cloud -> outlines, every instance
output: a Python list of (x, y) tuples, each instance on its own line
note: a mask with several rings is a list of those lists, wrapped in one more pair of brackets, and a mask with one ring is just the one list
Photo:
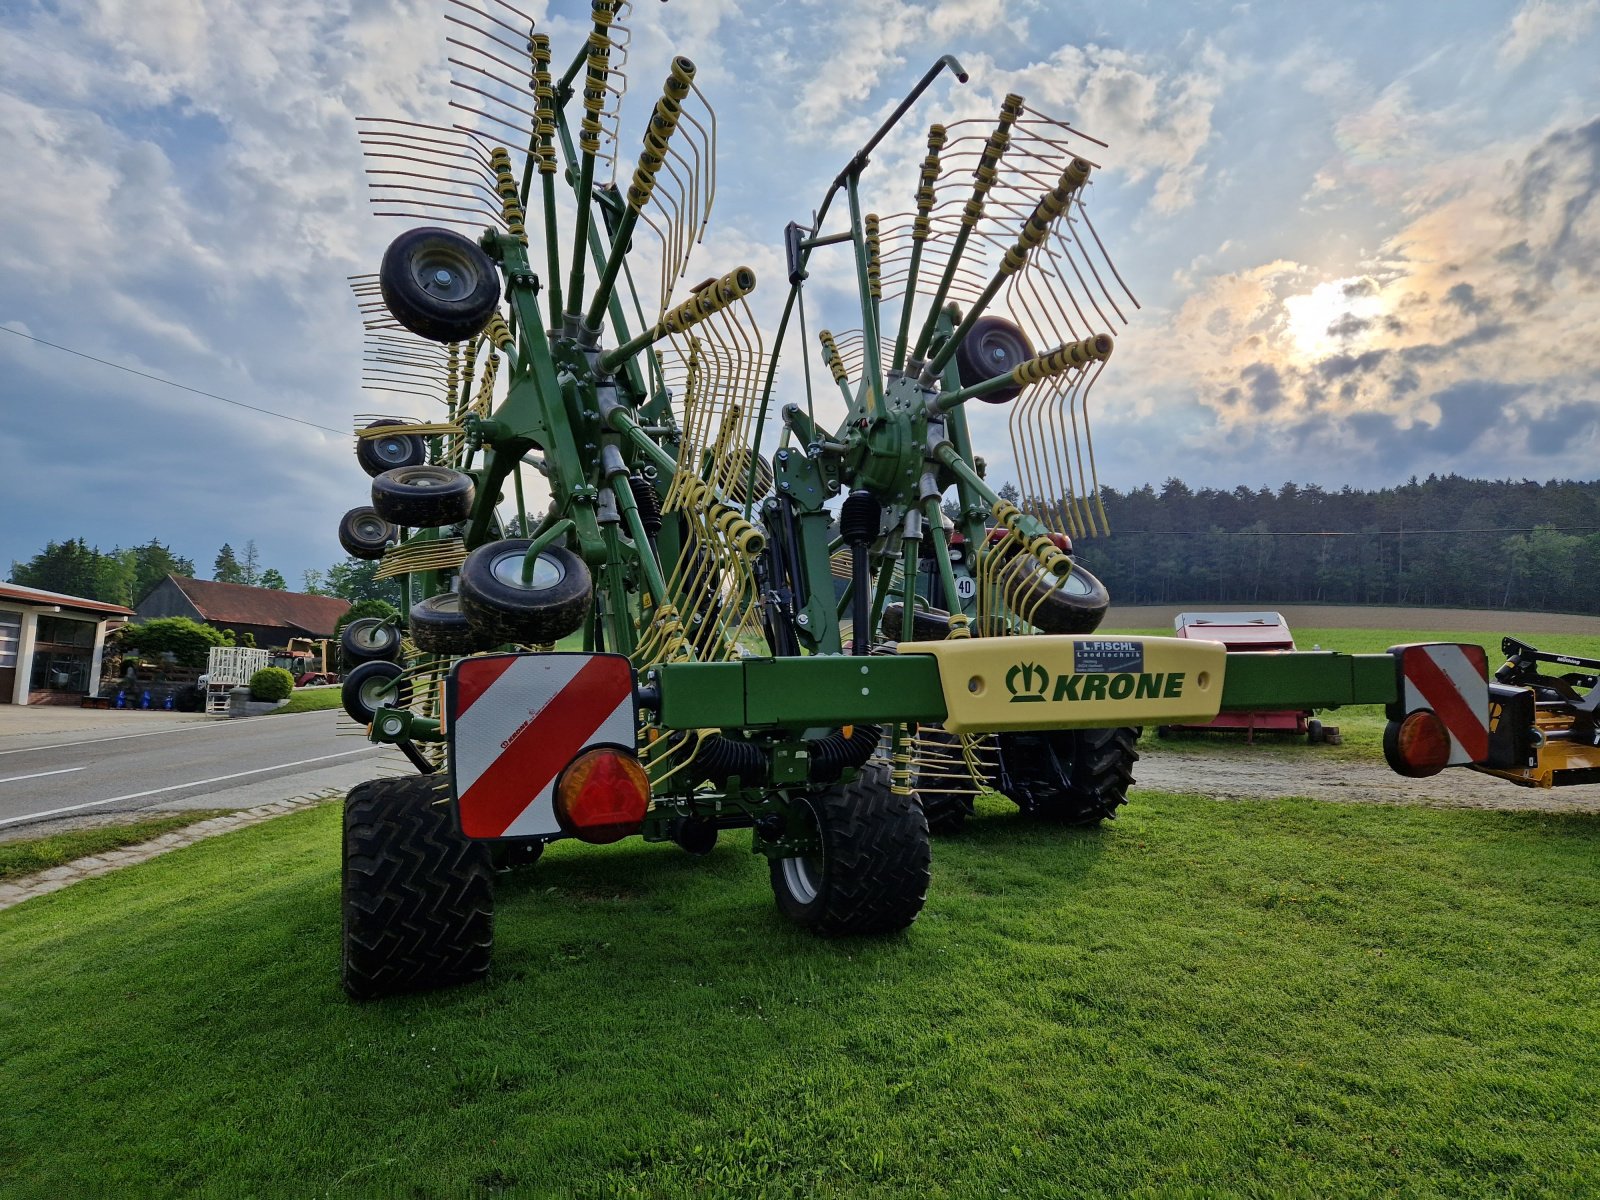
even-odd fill
[(1554, 0), (1527, 0), (1512, 18), (1509, 32), (1496, 58), (1502, 70), (1519, 66), (1552, 41), (1574, 42), (1585, 33), (1600, 11), (1600, 0), (1581, 0), (1565, 3)]

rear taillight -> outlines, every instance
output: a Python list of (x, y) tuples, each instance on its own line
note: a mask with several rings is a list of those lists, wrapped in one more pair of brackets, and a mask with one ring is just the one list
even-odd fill
[(1418, 778), (1431, 776), (1440, 772), (1449, 762), (1451, 751), (1450, 735), (1442, 719), (1432, 711), (1423, 709), (1411, 712), (1399, 721), (1390, 721), (1386, 727), (1383, 740), (1384, 755), (1391, 769), (1404, 776)]
[(650, 784), (644, 769), (632, 752), (616, 747), (600, 747), (585, 752), (568, 765), (557, 782), (554, 799), (555, 815), (565, 831), (587, 842), (602, 844), (616, 841), (640, 830), (650, 799)]

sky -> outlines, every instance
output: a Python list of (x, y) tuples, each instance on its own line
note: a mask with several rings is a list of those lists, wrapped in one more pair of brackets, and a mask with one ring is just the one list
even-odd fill
[[(752, 304), (770, 335), (783, 295), (782, 227), (808, 217), (850, 155), (940, 54), (956, 54), (970, 82), (943, 75), (867, 168), (867, 200), (887, 212), (908, 209), (928, 122), (992, 118), (1007, 92), (1105, 141), (1087, 203), (1097, 230), (1138, 300), (1090, 404), (1099, 481), (1121, 489), (1177, 475), (1193, 486), (1385, 486), (1437, 471), (1491, 478), (1596, 478), (1600, 467), (1600, 0), (1448, 0), (1342, 4), (1155, 2), (1089, 6), (1041, 0), (795, 0), (780, 6), (713, 0), (640, 0), (633, 13), (620, 141), (627, 160), (671, 54), (688, 54), (718, 122), (716, 194), (710, 229), (687, 274), (694, 280), (747, 262), (761, 280)], [(0, 559), (0, 568), (73, 536), (106, 550), (160, 539), (208, 574), (218, 548), (249, 541), (292, 582), (339, 559), (338, 516), (367, 499), (349, 436), (355, 412), (433, 416), (426, 404), (361, 391), (362, 328), (346, 277), (375, 270), (387, 242), (412, 223), (372, 216), (355, 122), (360, 115), (449, 122), (448, 37), (467, 0), (0, 0)], [(815, 260), (811, 322), (849, 324), (847, 263)], [(553, 38), (558, 69), (581, 44), (585, 5), (518, 2)], [(975, 410), (975, 437), (997, 480), (1012, 472), (1002, 414)], [(796, 358), (779, 375), (780, 402), (802, 385)], [(80, 357), (85, 354), (195, 390), (185, 391)]]

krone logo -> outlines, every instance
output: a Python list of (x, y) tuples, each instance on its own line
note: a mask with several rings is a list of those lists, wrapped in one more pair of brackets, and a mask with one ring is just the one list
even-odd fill
[(1011, 695), (1011, 702), (1043, 702), (1049, 685), (1049, 673), (1041, 666), (1031, 663), (1020, 663), (1013, 666), (1008, 672), (1005, 679), (1006, 686)]

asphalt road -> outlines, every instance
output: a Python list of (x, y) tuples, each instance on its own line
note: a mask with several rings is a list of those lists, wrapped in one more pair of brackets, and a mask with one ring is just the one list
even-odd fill
[(148, 809), (201, 808), (242, 808), (332, 788), (347, 788), (390, 767), (411, 770), (394, 748), (374, 746), (354, 732), (339, 732), (340, 714), (326, 711), (233, 720), (207, 720), (132, 733), (109, 729), (85, 731), (81, 737), (49, 735), (7, 737), (0, 741), (0, 838), (21, 829), (86, 817)]

